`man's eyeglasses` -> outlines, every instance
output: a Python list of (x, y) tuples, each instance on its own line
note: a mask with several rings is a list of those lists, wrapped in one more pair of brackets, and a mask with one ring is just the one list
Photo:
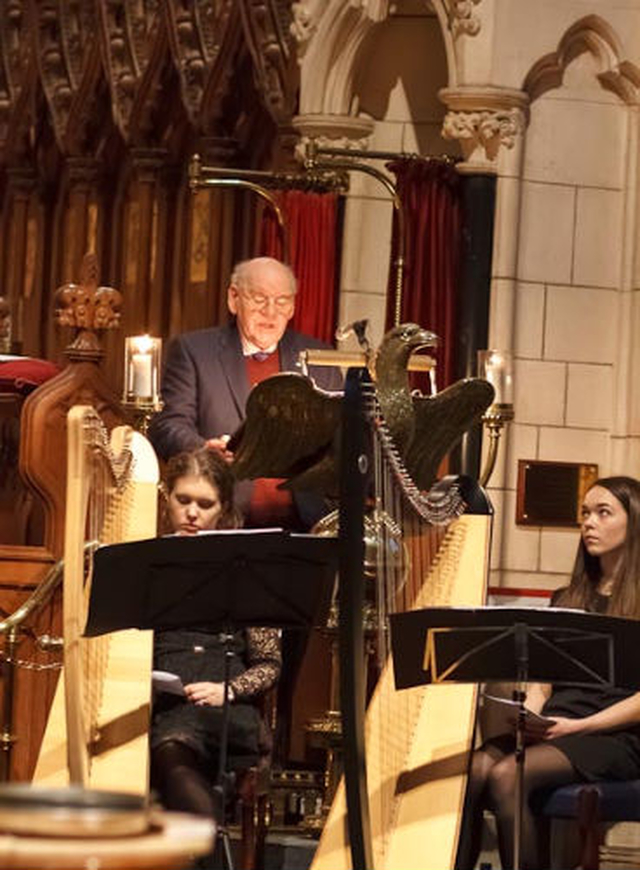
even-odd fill
[(285, 313), (291, 309), (294, 303), (294, 294), (283, 295), (275, 297), (270, 296), (260, 291), (244, 289), (240, 293), (242, 296), (251, 307), (257, 310), (265, 308), (272, 302), (278, 312)]

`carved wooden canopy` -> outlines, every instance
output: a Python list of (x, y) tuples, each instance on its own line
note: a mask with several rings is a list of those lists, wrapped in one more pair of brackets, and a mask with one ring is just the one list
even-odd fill
[[(118, 135), (128, 147), (166, 146), (176, 133), (176, 102), (186, 124), (201, 135), (232, 135), (237, 131), (219, 129), (223, 118), (246, 136), (247, 117), (238, 98), (239, 81), (251, 81), (264, 113), (277, 123), (290, 118), (295, 96), (290, 29), (291, 4), (285, 0), (59, 0), (5, 0), (0, 5), (0, 163), (14, 165), (51, 135), (64, 156), (96, 154)], [(234, 114), (234, 99), (240, 104)]]

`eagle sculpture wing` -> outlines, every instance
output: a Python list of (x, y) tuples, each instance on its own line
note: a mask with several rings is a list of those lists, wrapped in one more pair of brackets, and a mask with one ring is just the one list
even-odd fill
[(481, 416), (494, 400), (494, 389), (488, 381), (477, 378), (459, 380), (433, 397), (414, 397), (415, 425), (414, 434), (404, 458), (408, 471), (419, 489), (427, 491), (436, 479), (436, 474), (441, 461), (463, 435)]
[(303, 375), (292, 373), (282, 373), (266, 379), (254, 387), (249, 396), (246, 408), (246, 418), (229, 443), (229, 448), (235, 452), (231, 470), (238, 479), (262, 477), (288, 478), (287, 488), (319, 488), (327, 492), (333, 490), (336, 473), (335, 444), (339, 427), (341, 394), (333, 394), (315, 387), (312, 381)]

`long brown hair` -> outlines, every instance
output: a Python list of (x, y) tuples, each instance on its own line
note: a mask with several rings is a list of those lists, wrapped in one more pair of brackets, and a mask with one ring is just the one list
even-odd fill
[(171, 494), (179, 479), (186, 476), (202, 477), (206, 480), (217, 490), (221, 505), (221, 512), (216, 525), (216, 529), (228, 529), (237, 528), (242, 525), (241, 515), (234, 505), (234, 478), (225, 460), (213, 450), (202, 448), (191, 452), (183, 452), (171, 457), (167, 464), (165, 474), (165, 491), (167, 496)]
[[(612, 591), (607, 610), (607, 614), (640, 619), (640, 481), (623, 475), (598, 479), (591, 488), (598, 486), (605, 488), (620, 502), (627, 515), (627, 528), (622, 554), (613, 581)], [(589, 610), (595, 609), (598, 584), (602, 576), (599, 558), (588, 553), (581, 537), (570, 582), (568, 586), (558, 592), (553, 603), (559, 606), (574, 607)]]

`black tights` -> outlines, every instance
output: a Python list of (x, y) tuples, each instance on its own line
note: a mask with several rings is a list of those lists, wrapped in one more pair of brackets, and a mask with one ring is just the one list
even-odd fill
[[(512, 738), (508, 736), (487, 742), (473, 754), (457, 860), (455, 870), (473, 870), (478, 858), (481, 842), (483, 808), (488, 808), (495, 813), (502, 870), (513, 867), (516, 773), (516, 765)], [(542, 870), (549, 867), (549, 826), (542, 817), (534, 815), (530, 803), (532, 794), (539, 789), (551, 789), (574, 782), (579, 778), (568, 758), (555, 746), (544, 742), (526, 747), (523, 795), (523, 821), (521, 843), (521, 869), (526, 870)]]
[(151, 751), (151, 759), (152, 784), (158, 790), (163, 806), (169, 810), (192, 813), (217, 819), (216, 803), (211, 780), (202, 771), (202, 760), (192, 748), (185, 744), (176, 740), (167, 740)]

